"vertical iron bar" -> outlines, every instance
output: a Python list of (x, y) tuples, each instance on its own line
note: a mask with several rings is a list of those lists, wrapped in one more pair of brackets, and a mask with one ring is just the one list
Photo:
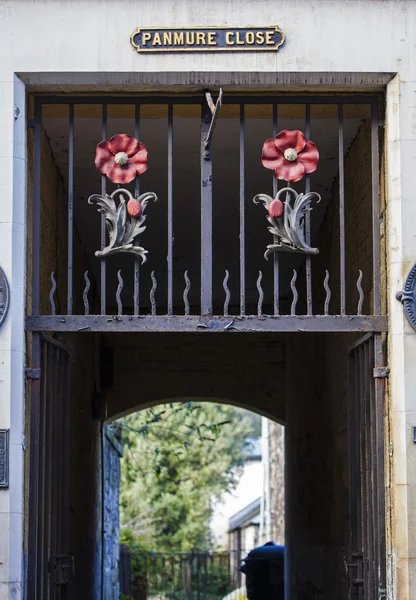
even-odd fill
[[(362, 559), (359, 563), (357, 559), (357, 578), (363, 579), (364, 562), (363, 561), (364, 546), (363, 537), (363, 501), (361, 453), (362, 417), (361, 403), (362, 385), (360, 354), (360, 348), (355, 348), (354, 353), (355, 387), (355, 396), (354, 400), (355, 414), (354, 434), (356, 459), (356, 484), (357, 517), (356, 544), (354, 550)], [(358, 588), (358, 600), (363, 600), (364, 587), (360, 585)]]
[(369, 340), (363, 345), (364, 357), (364, 370), (365, 392), (362, 400), (365, 417), (364, 448), (366, 465), (365, 473), (366, 483), (366, 495), (365, 499), (366, 507), (366, 530), (367, 546), (366, 559), (367, 581), (367, 592), (369, 600), (375, 600), (372, 592), (374, 571), (373, 570), (372, 524), (372, 496), (373, 492), (371, 478), (371, 468), (372, 464), (371, 457), (371, 430), (370, 407), (370, 391), (372, 383), (372, 370), (369, 366), (369, 357), (371, 340)]
[[(52, 460), (51, 435), (51, 426), (52, 407), (54, 399), (51, 391), (51, 387), (49, 384), (45, 391), (44, 399), (45, 409), (45, 435), (44, 439), (45, 453), (45, 481), (44, 504), (44, 519), (43, 542), (42, 554), (43, 566), (42, 573), (43, 585), (43, 592), (47, 598), (49, 575), (49, 571), (48, 564), (50, 559), (49, 554), (50, 519), (50, 514), (53, 509), (51, 505), (51, 466)], [(52, 378), (54, 375), (54, 367), (52, 359), (49, 351), (48, 356), (48, 363), (47, 372), (50, 371)]]
[(168, 254), (167, 258), (168, 266), (168, 315), (173, 315), (173, 105), (169, 103), (168, 110)]
[(72, 102), (69, 106), (69, 130), (68, 153), (68, 247), (67, 298), (67, 311), (68, 315), (72, 315), (73, 305), (73, 207), (74, 167), (74, 105)]
[(361, 529), (363, 549), (363, 562), (364, 598), (367, 600), (368, 596), (368, 572), (367, 568), (368, 546), (368, 539), (367, 532), (368, 521), (367, 498), (368, 493), (367, 484), (367, 471), (366, 440), (366, 419), (365, 402), (366, 392), (365, 353), (364, 345), (361, 345), (359, 349), (360, 373), (360, 395), (359, 399), (360, 421), (360, 441), (361, 463), (361, 509), (362, 525)]
[[(56, 391), (52, 401), (52, 425), (51, 429), (52, 447), (51, 483), (51, 517), (50, 550), (51, 562), (53, 568), (53, 560), (59, 552), (57, 532), (57, 512), (59, 493), (59, 485), (57, 480), (59, 453), (60, 451), (59, 442), (62, 432), (60, 431), (58, 418), (59, 402), (56, 397)], [(52, 593), (52, 599), (55, 599), (55, 585), (56, 569), (52, 568), (50, 576), (50, 582)], [(54, 371), (54, 379), (58, 378), (58, 368), (55, 364)]]
[[(357, 522), (357, 475), (359, 472), (359, 466), (356, 459), (356, 431), (358, 423), (356, 416), (356, 373), (354, 357), (355, 351), (354, 354), (350, 353), (349, 360), (349, 375), (348, 416), (347, 428), (348, 438), (348, 469), (349, 491), (349, 508), (348, 531), (348, 563), (353, 566), (353, 554), (357, 552), (356, 540)], [(352, 579), (358, 576), (355, 568), (351, 566), (348, 571), (351, 600), (356, 600), (357, 594), (352, 583)]]
[(196, 555), (197, 559), (197, 600), (201, 600), (201, 585), (200, 581), (201, 577), (200, 578), (201, 568), (201, 554), (199, 553)]
[[(375, 378), (375, 397), (375, 445), (377, 480), (375, 489), (377, 510), (376, 514), (378, 549), (378, 558), (377, 556), (379, 578), (378, 583), (380, 598), (386, 589), (386, 533), (385, 520), (386, 516), (385, 507), (385, 487), (384, 464), (384, 408), (385, 380), (381, 378)], [(385, 366), (382, 339), (381, 334), (374, 334), (374, 364), (376, 368)]]
[(370, 417), (369, 438), (370, 459), (371, 469), (370, 475), (371, 495), (370, 502), (371, 500), (371, 536), (372, 558), (372, 579), (373, 597), (378, 600), (378, 582), (379, 578), (378, 569), (378, 553), (377, 527), (378, 523), (377, 518), (377, 507), (376, 503), (377, 495), (377, 484), (378, 480), (377, 467), (376, 442), (375, 394), (374, 365), (374, 338), (369, 339), (368, 367), (370, 380), (369, 397), (369, 405), (368, 409)]
[[(135, 316), (139, 315), (140, 309), (140, 283), (139, 279), (140, 275), (140, 257), (135, 255), (134, 258), (134, 296), (133, 300), (134, 304), (134, 314)], [(135, 106), (135, 135), (136, 139), (140, 140), (140, 105), (138, 102)], [(139, 198), (140, 194), (140, 176), (136, 174), (135, 183), (135, 198)], [(137, 237), (134, 242), (135, 246), (139, 244)]]
[[(101, 261), (101, 314), (104, 315), (106, 314), (106, 262), (104, 258)], [(105, 140), (107, 139), (107, 104), (102, 104), (102, 139)], [(101, 249), (104, 249), (106, 242), (106, 229), (105, 216), (101, 214)], [(101, 194), (104, 195), (106, 194), (106, 176), (102, 174), (101, 181)]]
[(378, 129), (379, 125), (378, 118), (378, 110), (377, 99), (373, 99), (371, 106), (371, 157), (372, 179), (372, 218), (373, 240), (373, 265), (374, 315), (379, 315), (381, 311), (380, 288), (380, 194), (379, 171), (379, 142)]
[(244, 104), (240, 104), (240, 118), (239, 141), (240, 180), (239, 185), (240, 183), (240, 314), (245, 315), (245, 117)]
[(344, 182), (344, 123), (343, 104), (338, 104), (338, 133), (339, 185), (339, 208), (340, 230), (340, 307), (341, 315), (346, 315), (346, 302), (345, 279), (345, 205)]
[(38, 563), (37, 584), (36, 588), (37, 598), (43, 598), (44, 586), (44, 581), (45, 557), (43, 552), (44, 530), (46, 516), (44, 503), (46, 483), (45, 478), (45, 400), (49, 389), (52, 372), (50, 368), (48, 357), (48, 349), (46, 344), (42, 343), (41, 348), (41, 363), (42, 375), (40, 394), (39, 427), (39, 452), (38, 456), (39, 468), (38, 495), (37, 503), (38, 507), (38, 524), (37, 547)]
[[(313, 315), (312, 296), (312, 284), (311, 261), (311, 255), (307, 254), (306, 257), (306, 286), (307, 308), (307, 315)], [(305, 215), (305, 237), (307, 245), (310, 245), (311, 241), (311, 234), (310, 213), (308, 210)], [(306, 139), (310, 140), (310, 104), (306, 104), (305, 127)], [(305, 182), (305, 192), (310, 193), (310, 175), (306, 175)]]
[(63, 506), (63, 554), (69, 554), (69, 533), (70, 511), (70, 365), (69, 356), (65, 350), (61, 350), (62, 361), (63, 365), (62, 372), (62, 394), (60, 395), (63, 408), (63, 425), (62, 429), (63, 445)]
[(54, 396), (57, 407), (57, 426), (59, 434), (58, 466), (56, 477), (58, 499), (56, 507), (57, 535), (57, 550), (59, 555), (63, 555), (63, 496), (64, 492), (63, 485), (64, 453), (63, 422), (63, 409), (62, 394), (63, 368), (61, 361), (59, 360), (60, 356), (58, 348), (54, 348)]
[(209, 130), (211, 119), (211, 113), (208, 105), (204, 101), (201, 111), (201, 315), (212, 315), (212, 162), (210, 149), (206, 150), (204, 142)]
[(42, 105), (37, 101), (35, 101), (34, 148), (34, 174), (33, 183), (34, 187), (33, 192), (32, 221), (32, 233), (33, 237), (32, 246), (32, 315), (39, 315), (40, 311), (40, 221), (41, 177), (42, 123), (41, 121), (42, 111)]
[[(280, 295), (279, 286), (279, 253), (274, 251), (273, 256), (274, 282), (274, 315), (279, 315), (280, 311), (279, 302), (279, 293)], [(277, 104), (273, 104), (272, 110), (273, 116), (273, 136), (277, 136), (278, 122)], [(276, 176), (273, 172), (273, 198), (275, 197), (278, 191), (278, 181)], [(274, 242), (277, 243), (277, 236), (274, 236)]]
[[(29, 496), (29, 513), (28, 554), (27, 588), (26, 591), (28, 600), (36, 600), (37, 574), (38, 564), (37, 545), (38, 523), (38, 496), (39, 474), (39, 422), (41, 395), (41, 379), (31, 380), (30, 433), (30, 451)], [(32, 334), (32, 368), (37, 369), (41, 369), (41, 341), (40, 334)]]

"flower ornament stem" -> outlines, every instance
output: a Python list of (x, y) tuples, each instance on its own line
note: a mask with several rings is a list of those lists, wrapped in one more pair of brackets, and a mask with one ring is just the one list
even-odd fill
[(268, 229), (272, 235), (276, 236), (276, 242), (267, 246), (264, 256), (267, 260), (269, 255), (274, 252), (286, 252), (310, 254), (318, 254), (319, 250), (308, 245), (305, 238), (304, 225), (304, 218), (306, 214), (312, 210), (312, 201), (320, 202), (321, 198), (319, 194), (313, 192), (298, 194), (292, 187), (286, 187), (279, 190), (274, 199), (266, 194), (258, 194), (252, 199), (255, 204), (262, 202), (268, 212), (267, 219), (271, 225)]
[[(157, 196), (152, 192), (147, 192), (143, 194), (138, 198), (134, 198), (129, 190), (120, 188), (116, 190), (110, 195), (104, 195), (95, 194), (89, 197), (88, 204), (97, 204), (97, 210), (105, 216), (106, 223), (109, 236), (109, 244), (103, 249), (95, 252), (96, 256), (102, 258), (115, 254), (128, 253), (139, 255), (142, 259), (142, 263), (146, 262), (148, 251), (135, 243), (139, 235), (144, 232), (146, 228), (143, 224), (146, 219), (144, 212), (147, 205), (150, 200), (157, 201)], [(130, 203), (140, 207), (137, 211), (137, 216), (133, 216), (127, 217), (130, 213), (129, 208)]]
[(318, 254), (319, 250), (310, 246), (305, 237), (305, 217), (312, 209), (312, 201), (318, 203), (321, 199), (320, 195), (315, 192), (311, 192), (298, 194), (291, 186), (291, 182), (295, 182), (301, 180), (305, 174), (310, 174), (316, 170), (319, 160), (319, 153), (315, 144), (306, 138), (301, 131), (293, 131), (283, 130), (274, 137), (265, 141), (262, 150), (262, 163), (265, 168), (273, 170), (277, 179), (286, 181), (286, 187), (281, 189), (274, 198), (266, 194), (258, 194), (253, 199), (254, 203), (262, 202), (268, 212), (267, 219), (271, 226), (267, 228), (275, 237), (274, 243), (268, 245), (264, 256), (267, 260), (271, 253), (280, 251), (310, 254)]

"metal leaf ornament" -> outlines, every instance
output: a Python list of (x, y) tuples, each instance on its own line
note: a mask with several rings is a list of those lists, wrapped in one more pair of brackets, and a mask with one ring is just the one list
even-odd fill
[[(321, 199), (320, 195), (314, 192), (310, 192), (305, 194), (299, 194), (292, 188), (285, 187), (278, 192), (275, 199), (266, 194), (259, 194), (255, 196), (253, 200), (257, 205), (261, 201), (268, 212), (267, 219), (271, 225), (268, 229), (276, 238), (276, 242), (267, 246), (267, 249), (264, 255), (267, 261), (270, 254), (277, 251), (283, 251), (297, 253), (318, 254), (319, 250), (310, 246), (306, 243), (304, 231), (304, 215), (312, 209), (311, 203), (314, 199), (318, 203)], [(282, 210), (280, 216), (274, 216), (273, 204), (279, 201), (282, 205)], [(280, 199), (285, 196), (284, 202)]]
[[(157, 201), (157, 197), (155, 193), (151, 192), (147, 192), (135, 199), (128, 189), (117, 189), (110, 195), (103, 196), (96, 194), (89, 197), (88, 204), (96, 204), (100, 213), (104, 214), (107, 228), (109, 235), (109, 244), (102, 250), (94, 252), (97, 257), (104, 257), (119, 253), (130, 253), (138, 255), (142, 258), (142, 263), (146, 262), (146, 254), (149, 252), (142, 247), (134, 245), (136, 238), (147, 229), (143, 224), (147, 216), (143, 214), (149, 200)], [(136, 217), (128, 215), (128, 205), (133, 202), (141, 207)], [(117, 206), (116, 202), (116, 198), (120, 198)]]
[[(157, 201), (157, 195), (152, 192), (147, 192), (135, 198), (128, 189), (119, 188), (110, 195), (92, 194), (88, 200), (88, 204), (96, 204), (98, 212), (104, 215), (109, 237), (109, 244), (104, 248), (95, 252), (96, 256), (101, 258), (120, 253), (130, 253), (140, 256), (143, 263), (146, 261), (147, 250), (137, 244), (138, 236), (147, 228), (143, 225), (146, 219), (144, 212), (150, 200)], [(97, 145), (95, 163), (98, 171), (106, 176), (114, 183), (129, 183), (147, 170), (147, 150), (143, 144), (131, 136), (124, 134), (117, 134), (108, 141), (102, 141)]]
[[(268, 245), (264, 255), (267, 260), (271, 253), (280, 251), (310, 254), (318, 254), (319, 250), (310, 246), (305, 239), (305, 215), (311, 211), (313, 201), (319, 202), (321, 198), (317, 192), (311, 192), (298, 194), (292, 187), (284, 187), (273, 198), (266, 194), (258, 194), (252, 199), (255, 204), (262, 202), (268, 212), (267, 219), (272, 226), (267, 228), (275, 237), (274, 243)], [(315, 144), (305, 138), (304, 134), (300, 131), (291, 131), (283, 130), (273, 138), (266, 140), (263, 146), (262, 155), (262, 163), (264, 167), (273, 170), (277, 179), (283, 179), (289, 182), (295, 182), (301, 180), (305, 174), (309, 174), (316, 170), (319, 160), (319, 153)]]

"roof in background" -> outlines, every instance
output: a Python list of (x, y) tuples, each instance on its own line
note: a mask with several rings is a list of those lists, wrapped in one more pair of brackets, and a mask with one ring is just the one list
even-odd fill
[(251, 524), (258, 524), (261, 504), (261, 499), (260, 497), (251, 503), (234, 515), (229, 519), (229, 531), (244, 527)]

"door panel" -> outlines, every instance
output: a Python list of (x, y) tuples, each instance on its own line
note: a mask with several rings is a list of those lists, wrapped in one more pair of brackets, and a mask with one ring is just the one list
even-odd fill
[(348, 569), (351, 600), (384, 600), (386, 592), (385, 513), (384, 478), (384, 380), (388, 372), (383, 366), (383, 357), (381, 335), (368, 334), (350, 349), (349, 362), (349, 402), (348, 425), (349, 453), (349, 542)]
[(31, 380), (30, 445), (29, 533), (28, 552), (28, 583), (27, 600), (66, 600), (67, 579), (72, 576), (73, 566), (69, 553), (69, 393), (69, 370), (70, 364), (68, 350), (61, 344), (50, 338), (40, 335), (34, 335), (32, 346), (32, 367), (27, 374)]

